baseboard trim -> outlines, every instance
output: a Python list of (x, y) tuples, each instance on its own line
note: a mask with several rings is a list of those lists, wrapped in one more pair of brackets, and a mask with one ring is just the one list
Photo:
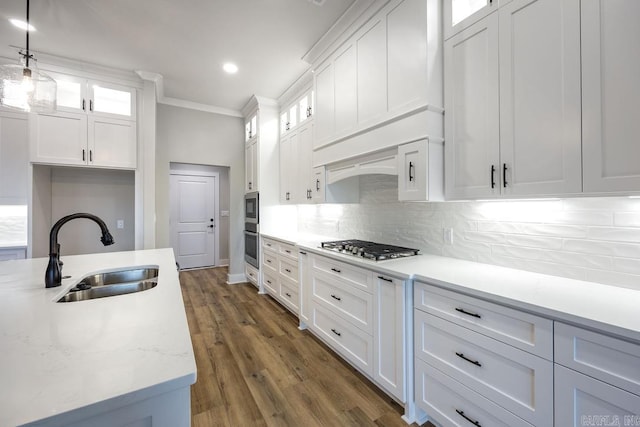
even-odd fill
[(246, 283), (247, 281), (246, 277), (244, 273), (239, 273), (241, 274), (228, 274), (227, 277), (227, 284), (231, 284)]

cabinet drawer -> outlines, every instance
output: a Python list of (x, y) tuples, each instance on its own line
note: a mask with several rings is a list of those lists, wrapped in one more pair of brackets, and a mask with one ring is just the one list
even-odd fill
[(279, 251), (279, 244), (277, 241), (267, 238), (263, 237), (262, 240), (262, 245), (264, 249), (275, 251), (276, 255)]
[(297, 315), (299, 312), (299, 292), (297, 283), (293, 283), (283, 278), (280, 282), (280, 296), (282, 301)]
[(373, 278), (372, 272), (367, 270), (321, 256), (314, 256), (312, 259), (312, 270), (320, 272), (327, 273), (334, 277), (338, 277), (342, 279), (347, 283), (370, 293), (373, 293)]
[(282, 256), (279, 263), (279, 270), (280, 274), (292, 281), (298, 283), (298, 265), (297, 261), (293, 261), (289, 259), (285, 259), (284, 260)]
[(373, 338), (361, 330), (349, 324), (331, 312), (313, 303), (312, 316), (313, 328), (319, 335), (325, 339), (346, 359), (359, 368), (368, 375), (372, 375), (373, 355)]
[(506, 427), (533, 427), (530, 424), (444, 374), (421, 360), (415, 360), (415, 396), (417, 406), (427, 413), (430, 418), (444, 426), (468, 427), (474, 425), (474, 420), (479, 426)]
[(295, 246), (286, 243), (280, 242), (279, 245), (279, 253), (282, 255), (297, 261), (297, 251)]
[(271, 251), (265, 250), (263, 252), (263, 265), (267, 271), (270, 271), (276, 274), (278, 273), (279, 264), (278, 263), (278, 259), (277, 254)]
[(415, 307), (421, 310), (463, 326), (549, 360), (553, 360), (553, 324), (551, 320), (543, 318), (499, 305), (432, 286), (416, 281), (415, 292)]
[(373, 324), (372, 320), (373, 312), (373, 296), (359, 289), (333, 284), (326, 280), (321, 276), (312, 278), (312, 297), (315, 303), (327, 306), (336, 311), (356, 326), (368, 333), (371, 334), (373, 330)]
[(257, 286), (258, 286), (258, 279), (259, 277), (258, 270), (254, 268), (254, 267), (247, 263), (245, 263), (245, 273), (247, 280)]
[(279, 288), (280, 290), (279, 282), (277, 279), (275, 274), (265, 271), (263, 271), (262, 277), (263, 286), (265, 290), (269, 293), (275, 296), (279, 296), (280, 293)]
[(553, 403), (552, 387), (553, 383), (553, 363), (437, 317), (415, 310), (415, 355), (463, 384), (534, 425), (552, 425)]
[(565, 324), (556, 321), (555, 326), (555, 362), (603, 381), (634, 393), (640, 396), (640, 345)]
[(555, 411), (555, 426), (635, 426), (640, 425), (640, 396), (628, 392), (572, 370), (556, 364), (555, 369), (555, 386), (554, 391), (556, 400)]

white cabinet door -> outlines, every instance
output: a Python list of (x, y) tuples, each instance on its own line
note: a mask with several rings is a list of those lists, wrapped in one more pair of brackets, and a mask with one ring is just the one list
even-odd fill
[(384, 20), (377, 19), (376, 23), (356, 40), (357, 56), (357, 115), (358, 125), (365, 126), (378, 119), (387, 112), (387, 92), (379, 89), (385, 87), (387, 79), (386, 29)]
[(109, 117), (117, 119), (124, 119), (135, 120), (136, 116), (136, 90), (133, 88), (116, 85), (104, 82), (88, 80), (89, 106), (89, 112), (96, 116)]
[(297, 180), (298, 168), (297, 147), (299, 134), (297, 130), (291, 132), (285, 137), (281, 139), (280, 144), (280, 203), (285, 204), (293, 204), (297, 202), (297, 196), (298, 182)]
[(29, 158), (28, 121), (27, 114), (4, 112), (0, 112), (0, 204), (26, 204), (28, 197), (27, 182)]
[(582, 84), (584, 192), (640, 191), (640, 145), (637, 140), (640, 133), (639, 111), (640, 107), (640, 28), (638, 21), (640, 14), (640, 3), (636, 0), (581, 0), (582, 24)]
[(126, 120), (104, 119), (100, 117), (90, 116), (88, 122), (89, 165), (116, 168), (126, 168), (135, 169), (137, 165), (136, 123), (132, 121)]
[(581, 157), (580, 38), (580, 0), (515, 0), (499, 9), (500, 55), (500, 162), (501, 191), (503, 195), (536, 195), (578, 193), (582, 190)]
[(88, 159), (87, 140), (87, 115), (83, 113), (72, 113), (60, 112), (52, 114), (33, 114), (30, 121), (31, 161), (38, 163), (61, 164), (70, 165), (85, 165)]
[(325, 166), (321, 166), (313, 169), (312, 197), (313, 203), (325, 203)]
[(499, 158), (499, 139), (498, 14), (492, 14), (445, 42), (445, 174), (445, 191), (448, 199), (488, 198), (500, 194), (498, 174)]
[(254, 140), (253, 143), (245, 147), (245, 192), (258, 191), (258, 177), (257, 168), (258, 170), (257, 149), (258, 143)]
[(308, 203), (312, 201), (314, 185), (314, 177), (312, 159), (313, 129), (314, 131), (313, 121), (308, 121), (299, 127), (297, 145), (297, 159), (294, 159), (298, 166), (298, 175), (297, 182), (293, 184), (297, 185), (297, 203)]
[(350, 45), (336, 57), (333, 65), (334, 69), (335, 124), (335, 134), (340, 135), (347, 132), (355, 126), (357, 121), (357, 82), (356, 45)]
[(315, 72), (315, 107), (316, 137), (314, 140), (314, 148), (320, 147), (326, 144), (327, 140), (334, 135), (335, 129), (335, 109), (333, 64), (329, 61), (324, 67)]
[(555, 368), (554, 389), (555, 400), (554, 411), (555, 426), (578, 427), (588, 425), (632, 426), (640, 424), (640, 396), (628, 392), (572, 370), (556, 364)]
[(447, 39), (473, 24), (489, 14), (497, 10), (499, 6), (511, 0), (445, 0), (443, 13), (444, 23), (444, 33), (445, 39)]
[(428, 161), (427, 140), (423, 140), (398, 146), (398, 201), (411, 201), (428, 200)]
[(300, 306), (299, 317), (301, 322), (301, 326), (308, 326), (311, 318), (311, 280), (309, 260), (309, 256), (307, 252), (303, 250), (299, 250), (298, 253), (299, 254), (298, 258), (299, 272)]

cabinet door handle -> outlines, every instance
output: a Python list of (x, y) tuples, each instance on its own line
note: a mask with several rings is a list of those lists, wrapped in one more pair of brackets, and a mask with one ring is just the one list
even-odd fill
[(93, 111), (93, 100), (90, 100), (89, 103), (89, 108), (92, 113)]
[(331, 330), (335, 335), (340, 336), (341, 336), (341, 333), (337, 331), (338, 330), (332, 328)]
[(286, 253), (291, 254), (291, 250), (285, 250)]
[(82, 158), (83, 162), (86, 160), (85, 155), (85, 149), (83, 149), (82, 152)]
[(284, 270), (288, 273), (291, 273), (291, 270), (290, 269), (286, 269)]
[(331, 271), (333, 271), (337, 273), (341, 273), (341, 270), (333, 268), (331, 268)]
[(393, 279), (391, 279), (381, 276), (376, 276), (380, 279), (388, 282), (393, 282)]
[(413, 163), (413, 162), (410, 161), (409, 164), (409, 180), (410, 182), (415, 180), (415, 178), (413, 174), (413, 171), (415, 167)]
[(491, 172), (490, 176), (491, 180), (491, 187), (492, 189), (495, 188), (495, 165), (491, 165)]
[(301, 251), (299, 251), (299, 254), (303, 255), (307, 255), (307, 252)]
[(252, 189), (252, 182), (249, 182), (248, 184), (248, 188), (251, 189)]
[(455, 354), (460, 358), (461, 358), (466, 361), (479, 367), (483, 366), (481, 364), (481, 363), (476, 360), (473, 360), (468, 358), (462, 353), (460, 353), (456, 352)]
[(291, 294), (287, 292), (288, 293), (285, 293), (286, 296), (290, 298), (291, 298)]
[(92, 150), (89, 150), (89, 161), (92, 162), (93, 162), (92, 157)]
[(266, 280), (267, 283), (271, 285), (273, 283), (269, 280)]
[[(476, 426), (477, 427), (482, 427), (480, 423), (477, 421), (472, 419), (464, 414), (464, 411), (463, 411), (456, 409), (454, 410), (462, 417), (470, 423)], [(491, 4), (491, 0), (490, 0), (490, 2)]]
[(82, 101), (82, 110), (85, 111), (86, 111), (86, 101), (84, 98)]
[(320, 182), (318, 178), (316, 181), (316, 191), (320, 191)]
[(507, 186), (506, 174), (507, 172), (507, 167), (506, 163), (503, 163), (503, 187), (506, 188)]
[(269, 263), (271, 263), (271, 260), (269, 259), (265, 260)]
[(341, 301), (341, 297), (339, 297), (333, 294), (329, 295), (334, 299), (338, 301)]
[(481, 315), (467, 311), (461, 308), (455, 308), (455, 310), (466, 315), (478, 318), (479, 319), (481, 319)]

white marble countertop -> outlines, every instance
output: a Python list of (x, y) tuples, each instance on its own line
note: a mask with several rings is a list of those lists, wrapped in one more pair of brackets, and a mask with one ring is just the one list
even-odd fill
[[(287, 242), (297, 244), (300, 248), (334, 258), (350, 264), (371, 269), (404, 280), (411, 279), (428, 283), (452, 290), (499, 303), (557, 320), (597, 330), (635, 341), (640, 342), (640, 291), (636, 290), (542, 274), (435, 255), (423, 255), (377, 262), (334, 252), (320, 248), (320, 241), (325, 240), (320, 236), (301, 236), (285, 236)], [(278, 236), (264, 235), (278, 240)]]
[[(189, 386), (196, 381), (196, 366), (172, 249), (151, 250), (71, 256), (63, 256), (63, 275), (73, 276), (64, 280), (61, 287), (45, 289), (44, 276), (47, 263), (46, 258), (1, 262), (0, 269), (0, 426), (18, 426), (42, 420), (65, 420), (64, 426), (78, 416), (85, 417), (169, 391)], [(158, 285), (152, 289), (132, 294), (68, 303), (56, 303), (58, 299), (82, 277), (89, 273), (135, 266), (159, 266)]]

